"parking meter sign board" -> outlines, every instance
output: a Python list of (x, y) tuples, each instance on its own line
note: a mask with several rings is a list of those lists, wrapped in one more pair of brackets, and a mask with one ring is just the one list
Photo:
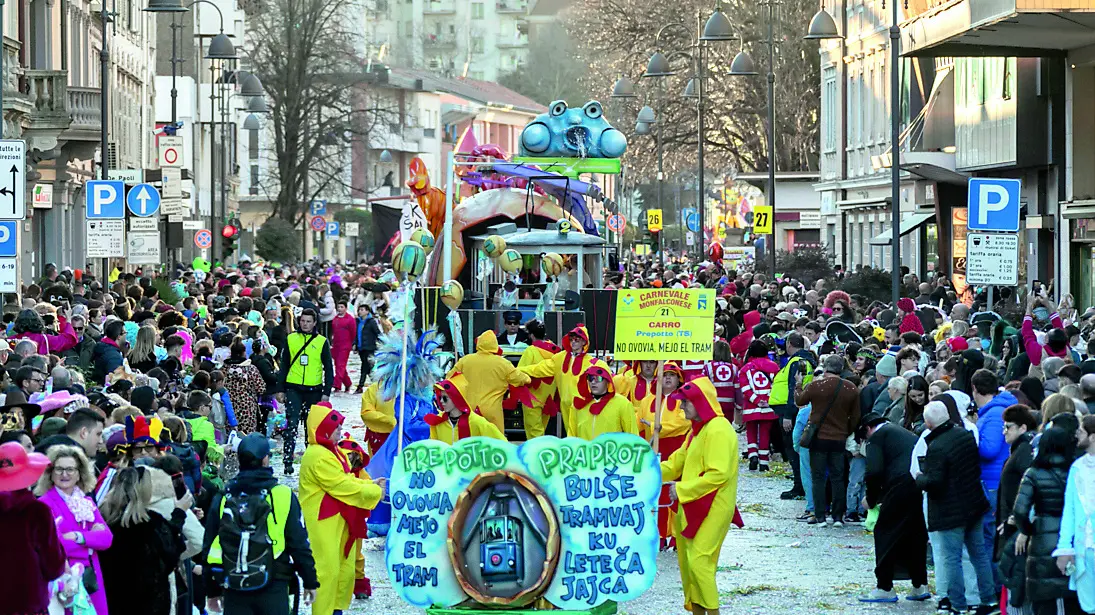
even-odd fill
[(614, 347), (616, 360), (712, 360), (713, 345), (715, 310), (715, 291), (711, 289), (653, 289), (625, 290), (618, 291)]
[(125, 221), (116, 219), (92, 219), (86, 221), (86, 254), (88, 258), (101, 258), (126, 257), (125, 228)]
[(966, 280), (969, 285), (981, 285), (1014, 286), (1018, 284), (1019, 272), (1019, 255), (1020, 245), (1018, 235), (1009, 233), (968, 233), (967, 238), (966, 271)]

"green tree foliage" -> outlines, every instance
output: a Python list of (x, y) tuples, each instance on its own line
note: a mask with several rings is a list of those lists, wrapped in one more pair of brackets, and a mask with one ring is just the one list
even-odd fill
[(871, 301), (877, 300), (887, 303), (891, 302), (892, 277), (889, 271), (867, 267), (863, 268), (846, 276), (839, 285), (839, 289), (851, 294), (857, 294), (865, 296)]
[(777, 272), (797, 280), (810, 287), (819, 279), (831, 280), (834, 276), (834, 261), (828, 250), (822, 246), (814, 248), (796, 248), (795, 252), (781, 251), (777, 252)]
[(297, 262), (301, 259), (302, 241), (300, 231), (296, 229), (292, 223), (279, 217), (271, 217), (266, 220), (256, 233), (255, 242), (255, 249), (258, 256), (269, 261), (286, 262)]

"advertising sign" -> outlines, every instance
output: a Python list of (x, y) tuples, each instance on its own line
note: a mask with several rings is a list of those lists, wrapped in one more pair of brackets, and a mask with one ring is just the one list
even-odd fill
[(715, 289), (621, 289), (617, 296), (617, 311), (615, 333), (614, 355), (617, 360), (712, 360), (715, 311)]

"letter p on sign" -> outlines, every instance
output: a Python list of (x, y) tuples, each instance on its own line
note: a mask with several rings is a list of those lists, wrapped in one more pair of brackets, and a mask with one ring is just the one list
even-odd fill
[(968, 188), (968, 230), (1004, 232), (1015, 232), (1019, 230), (1021, 184), (1020, 180), (1005, 178), (970, 178)]

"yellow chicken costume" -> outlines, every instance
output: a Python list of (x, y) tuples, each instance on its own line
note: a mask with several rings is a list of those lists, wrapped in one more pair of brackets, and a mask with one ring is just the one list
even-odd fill
[(355, 584), (355, 557), (352, 552), (357, 540), (363, 536), (365, 513), (379, 504), (384, 490), (370, 480), (355, 476), (345, 453), (337, 447), (344, 417), (325, 402), (313, 406), (308, 416), (308, 445), (301, 462), (299, 492), (302, 512), (316, 562), (316, 570), (320, 585), (311, 612), (315, 615), (331, 615), (335, 611), (350, 608)]
[[(641, 362), (636, 362), (628, 369), (614, 376), (613, 382), (617, 393), (628, 398), (635, 408), (637, 417), (641, 420), (642, 402), (647, 399), (653, 399), (656, 393), (657, 384), (656, 375), (648, 379), (642, 375)], [(640, 433), (644, 428), (640, 423)]]
[[(580, 382), (585, 380), (584, 374), (594, 361), (594, 357), (588, 354), (589, 344), (588, 330), (582, 324), (569, 331), (564, 341), (564, 351), (555, 354), (552, 358), (531, 366), (520, 368), (532, 378), (552, 378), (549, 390), (553, 398), (545, 402), (544, 414), (551, 416), (560, 412), (568, 435), (576, 435), (575, 426), (573, 419), (574, 409), (574, 401), (577, 396)], [(573, 353), (571, 344), (572, 340), (583, 345), (581, 351)]]
[[(506, 440), (501, 430), (485, 418), (472, 411), (463, 393), (467, 386), (467, 379), (461, 374), (455, 374), (452, 378), (441, 381), (435, 385), (435, 400), (440, 413), (426, 416), (425, 421), (430, 427), (430, 438), (450, 445), (461, 439), (472, 437), (487, 437), (500, 440)], [(440, 400), (442, 394), (446, 395), (463, 414), (455, 424), (451, 421)]]
[[(602, 433), (629, 433), (638, 435), (638, 428), (633, 405), (623, 396), (615, 393), (611, 373), (603, 363), (597, 362), (588, 368), (578, 384), (579, 394), (574, 401), (574, 414), (575, 432), (570, 434), (590, 442)], [(607, 392), (598, 399), (592, 394), (588, 379), (591, 375), (607, 380)]]
[(365, 441), (369, 454), (373, 456), (396, 426), (394, 399), (385, 401), (379, 395), (379, 383), (374, 382), (362, 393), (360, 414), (367, 431)]
[[(544, 412), (545, 404), (554, 392), (554, 386), (550, 378), (532, 378), (529, 387), (536, 401), (532, 404), (522, 404), (524, 424), (527, 440), (544, 435), (548, 417)], [(537, 365), (550, 359), (562, 350), (550, 340), (537, 340), (525, 349), (517, 365), (518, 369)]]
[(460, 373), (470, 375), (467, 388), (467, 401), (470, 407), (475, 408), (504, 434), (503, 405), (503, 397), (510, 387), (527, 387), (531, 380), (527, 374), (515, 368), (511, 362), (502, 356), (495, 332), (488, 330), (479, 336), (476, 341), (476, 353), (463, 356), (450, 371), (447, 377), (452, 378), (454, 374)]
[[(371, 456), (361, 445), (346, 434), (345, 438), (338, 442), (338, 447), (346, 456), (351, 468), (351, 473), (358, 478), (372, 480), (364, 468), (369, 463)], [(372, 591), (370, 579), (365, 575), (365, 559), (361, 546), (364, 535), (355, 539), (352, 549), (355, 555), (355, 580), (353, 594), (355, 598), (359, 597), (366, 598), (371, 597)], [(367, 519), (367, 512), (361, 518)], [(368, 528), (360, 528), (364, 530)]]
[(697, 615), (718, 614), (719, 598), (715, 577), (720, 551), (732, 520), (736, 518), (736, 496), (739, 458), (737, 435), (729, 421), (720, 415), (715, 386), (704, 376), (686, 384), (679, 390), (685, 400), (693, 405), (698, 415), (692, 422), (692, 429), (687, 443), (660, 464), (664, 481), (677, 481), (675, 487), (679, 507), (674, 526), (685, 609)]
[[(661, 428), (658, 439), (658, 452), (661, 460), (665, 461), (684, 444), (688, 435), (691, 431), (692, 425), (684, 416), (682, 405), (682, 398), (679, 387), (673, 391), (663, 388), (663, 398), (660, 422)], [(670, 503), (668, 485), (664, 485), (659, 499), (658, 520), (659, 535), (667, 547), (672, 536), (672, 526), (675, 515), (674, 511), (669, 507)], [(644, 438), (651, 442), (658, 422), (656, 418), (656, 391), (643, 399), (638, 416), (640, 430)], [(663, 374), (676, 374), (679, 385), (684, 383), (683, 369), (674, 362), (666, 362), (663, 368)]]

